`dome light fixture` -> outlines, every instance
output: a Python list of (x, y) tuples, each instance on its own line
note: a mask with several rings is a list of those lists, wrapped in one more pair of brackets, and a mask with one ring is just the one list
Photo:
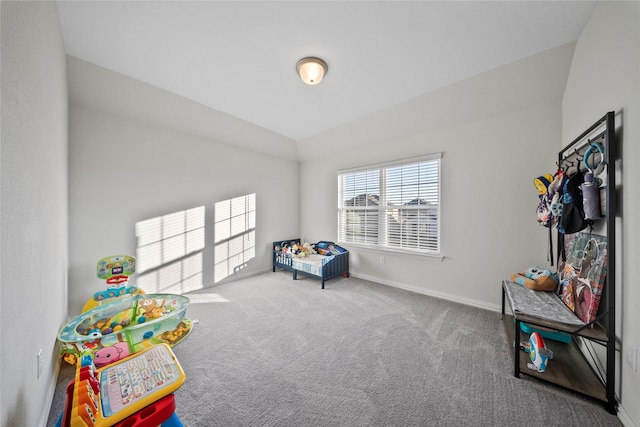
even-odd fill
[(308, 85), (315, 85), (321, 82), (328, 70), (326, 62), (319, 58), (315, 57), (306, 57), (297, 62), (296, 68), (297, 72), (304, 83)]

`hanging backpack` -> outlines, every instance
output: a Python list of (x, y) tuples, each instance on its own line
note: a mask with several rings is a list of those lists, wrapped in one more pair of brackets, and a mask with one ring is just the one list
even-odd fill
[(584, 181), (584, 172), (577, 172), (566, 180), (563, 187), (563, 201), (562, 214), (558, 226), (558, 231), (563, 234), (572, 234), (583, 230), (593, 223), (592, 221), (585, 219), (585, 216), (581, 186)]
[(547, 259), (552, 267), (554, 262), (553, 247), (552, 228), (557, 227), (559, 223), (562, 211), (561, 192), (565, 178), (563, 170), (558, 170), (554, 176), (547, 174), (534, 179), (534, 185), (538, 191), (539, 195), (539, 202), (537, 208), (537, 220), (538, 224), (548, 228), (548, 248)]
[[(565, 180), (565, 175), (562, 170), (558, 170), (554, 176), (546, 175), (535, 179), (534, 184), (538, 190), (539, 194), (539, 201), (537, 209), (537, 216), (538, 224), (549, 228), (558, 226), (562, 211), (563, 204), (562, 199), (562, 190)], [(545, 186), (543, 192), (542, 185)]]
[(537, 209), (537, 220), (538, 224), (547, 227), (551, 227), (552, 225), (553, 219), (551, 211), (551, 198), (549, 194), (548, 189), (554, 179), (550, 174), (546, 174), (534, 179), (534, 185), (538, 191), (539, 195), (539, 201)]

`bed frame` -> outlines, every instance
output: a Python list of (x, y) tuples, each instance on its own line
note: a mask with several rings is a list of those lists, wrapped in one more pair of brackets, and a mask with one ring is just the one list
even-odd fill
[(285, 243), (289, 248), (296, 244), (300, 245), (300, 238), (273, 242), (273, 273), (277, 268), (292, 272), (293, 280), (297, 280), (298, 273), (321, 280), (321, 288), (325, 289), (325, 281), (340, 276), (349, 277), (349, 252), (329, 255), (320, 255), (318, 254), (310, 255), (304, 258), (293, 256), (290, 251), (285, 252), (281, 251)]

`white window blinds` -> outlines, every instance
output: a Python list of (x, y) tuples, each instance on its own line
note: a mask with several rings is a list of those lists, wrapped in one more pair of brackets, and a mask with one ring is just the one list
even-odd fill
[(353, 170), (338, 172), (338, 235), (341, 242), (384, 248), (406, 250), (428, 253), (440, 253), (440, 164), (441, 154), (429, 156)]

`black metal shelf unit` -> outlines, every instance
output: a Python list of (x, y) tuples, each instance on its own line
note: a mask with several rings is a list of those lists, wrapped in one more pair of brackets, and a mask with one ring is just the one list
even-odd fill
[[(521, 312), (505, 317), (505, 284), (502, 288), (502, 312), (506, 330), (509, 341), (517, 345), (511, 350), (514, 361), (514, 374), (517, 378), (522, 373), (562, 386), (603, 401), (607, 410), (616, 415), (618, 405), (615, 396), (616, 357), (615, 315), (616, 311), (616, 273), (615, 268), (616, 230), (616, 195), (615, 162), (616, 158), (615, 113), (610, 111), (559, 152), (558, 157), (558, 168), (568, 165), (576, 166), (575, 172), (587, 170), (584, 161), (590, 147), (597, 143), (602, 149), (602, 163), (605, 168), (600, 175), (606, 181), (600, 189), (600, 195), (603, 202), (603, 218), (597, 221), (595, 233), (605, 237), (607, 244), (606, 276), (596, 319), (584, 326), (576, 327), (546, 319), (541, 319)], [(553, 361), (544, 373), (537, 373), (526, 368), (526, 363), (521, 356), (518, 349), (521, 336), (520, 325), (523, 322), (548, 329), (565, 332), (571, 335), (573, 340), (568, 344), (552, 342), (552, 346), (557, 346)], [(584, 340), (604, 347), (606, 356), (606, 372), (600, 372), (597, 367), (598, 363), (592, 354), (586, 354), (579, 340)], [(558, 232), (558, 257), (561, 256), (564, 235)]]
[(573, 155), (584, 157), (586, 151), (591, 144), (598, 142), (603, 148), (603, 163), (606, 168), (606, 185), (604, 189), (604, 229), (600, 232), (607, 237), (607, 269), (606, 280), (603, 295), (605, 300), (596, 319), (597, 324), (604, 330), (608, 339), (604, 344), (606, 348), (606, 366), (605, 383), (607, 408), (609, 412), (616, 413), (615, 384), (616, 360), (615, 317), (616, 309), (616, 272), (615, 268), (616, 230), (616, 182), (615, 171), (616, 149), (615, 126), (615, 112), (610, 111), (560, 152), (557, 160), (561, 161)]

